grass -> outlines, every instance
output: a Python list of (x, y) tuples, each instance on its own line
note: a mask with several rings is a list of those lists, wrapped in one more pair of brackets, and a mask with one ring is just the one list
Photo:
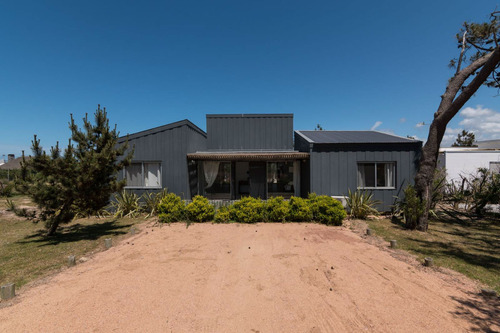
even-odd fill
[[(18, 288), (36, 279), (46, 276), (67, 265), (67, 257), (74, 254), (77, 259), (92, 252), (104, 250), (104, 238), (111, 238), (115, 241), (127, 236), (131, 226), (144, 220), (142, 219), (117, 219), (109, 218), (105, 219), (91, 218), (79, 219), (61, 227), (55, 236), (45, 237), (45, 230), (42, 223), (35, 224), (22, 218), (0, 216), (0, 286), (13, 281)], [(11, 198), (17, 205), (31, 205), (28, 198), (21, 196), (16, 196)], [(0, 198), (0, 210), (5, 210), (6, 203), (4, 198)]]
[(375, 235), (379, 236), (388, 241), (393, 239), (397, 240), (398, 248), (409, 251), (422, 259), (426, 257), (433, 257), (435, 265), (446, 267), (459, 272), (469, 277), (480, 281), (500, 293), (500, 220), (492, 218), (481, 220), (468, 220), (450, 219), (429, 222), (429, 232), (410, 231), (405, 229), (403, 223), (397, 219), (372, 220), (368, 222), (369, 227), (374, 231)]

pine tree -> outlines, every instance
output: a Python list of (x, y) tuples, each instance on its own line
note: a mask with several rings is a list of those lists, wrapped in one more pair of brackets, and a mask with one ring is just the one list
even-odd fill
[(475, 142), (475, 135), (473, 132), (465, 131), (467, 130), (462, 130), (462, 132), (458, 134), (456, 141), (452, 144), (452, 147), (476, 147), (478, 146), (474, 144)]
[[(131, 162), (133, 151), (129, 152), (127, 156), (123, 156), (129, 144), (117, 145), (118, 134), (116, 127), (110, 131), (106, 110), (99, 105), (94, 116), (95, 125), (90, 122), (87, 115), (83, 120), (83, 129), (78, 128), (72, 116), (69, 126), (72, 134), (67, 147), (62, 155), (58, 142), (48, 155), (40, 145), (40, 141), (35, 134), (32, 144), (33, 159), (23, 160), (22, 166), (24, 175), (31, 174), (30, 179), (25, 178), (24, 182), (29, 194), (40, 209), (39, 220), (44, 221), (47, 229), (47, 235), (53, 235), (60, 224), (67, 223), (73, 219), (77, 213), (88, 215), (96, 213), (108, 204), (111, 194), (120, 190), (124, 185), (124, 181), (118, 182), (116, 177), (118, 172)], [(33, 171), (28, 174), (27, 170)]]

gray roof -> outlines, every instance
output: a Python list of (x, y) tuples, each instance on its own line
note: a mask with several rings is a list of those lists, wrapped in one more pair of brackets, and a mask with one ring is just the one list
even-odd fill
[(277, 113), (275, 114), (207, 114), (206, 117), (209, 118), (293, 118), (293, 114), (291, 113)]
[(420, 141), (397, 136), (376, 131), (295, 131), (300, 135), (306, 139), (309, 143), (326, 144), (367, 143), (416, 143)]
[(128, 138), (130, 140), (164, 131), (183, 126), (187, 126), (191, 128), (199, 133), (205, 137), (206, 137), (206, 133), (197, 126), (190, 121), (186, 119), (180, 121), (168, 124), (150, 129), (130, 134), (125, 135), (118, 138), (118, 143), (124, 142)]

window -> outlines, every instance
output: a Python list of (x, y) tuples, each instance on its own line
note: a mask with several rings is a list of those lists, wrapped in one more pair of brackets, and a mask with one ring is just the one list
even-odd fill
[(126, 186), (129, 187), (161, 187), (161, 163), (157, 162), (132, 162), (129, 166), (125, 167), (124, 174), (125, 172)]
[(231, 162), (204, 161), (203, 166), (205, 181), (204, 195), (211, 199), (230, 199), (231, 187)]
[(294, 165), (292, 161), (288, 162), (267, 162), (267, 176), (268, 196), (282, 196), (287, 197), (291, 196), (294, 192)]
[(376, 162), (372, 163), (358, 163), (358, 188), (395, 188), (395, 163), (391, 162), (389, 163), (385, 162), (383, 163)]

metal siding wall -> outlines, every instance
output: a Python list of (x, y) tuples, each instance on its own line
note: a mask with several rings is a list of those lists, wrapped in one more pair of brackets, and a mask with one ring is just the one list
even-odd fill
[(207, 116), (207, 132), (208, 136), (207, 147), (210, 150), (276, 150), (293, 149), (293, 118), (290, 116), (278, 116), (274, 117), (268, 116), (256, 116), (242, 117), (228, 115), (228, 117), (213, 117)]
[[(185, 198), (190, 198), (188, 170), (186, 154), (192, 152), (205, 149), (206, 145), (206, 140), (203, 135), (193, 130), (187, 126), (181, 126), (175, 128), (131, 140), (129, 143), (131, 147), (135, 144), (134, 156), (133, 161), (161, 161), (162, 165), (162, 187)], [(139, 189), (141, 190), (134, 190), (138, 195), (148, 190)]]
[(310, 161), (310, 177), (311, 181), (310, 188), (310, 192), (327, 195), (347, 195), (349, 189), (354, 192), (357, 188), (357, 163), (370, 161), (377, 162), (396, 162), (396, 189), (392, 190), (371, 190), (375, 199), (383, 202), (377, 209), (384, 211), (390, 210), (395, 200), (394, 196), (402, 195), (403, 188), (409, 183), (413, 183), (413, 179), (416, 170), (414, 160), (417, 155), (416, 151), (367, 151), (349, 151), (311, 152)]

